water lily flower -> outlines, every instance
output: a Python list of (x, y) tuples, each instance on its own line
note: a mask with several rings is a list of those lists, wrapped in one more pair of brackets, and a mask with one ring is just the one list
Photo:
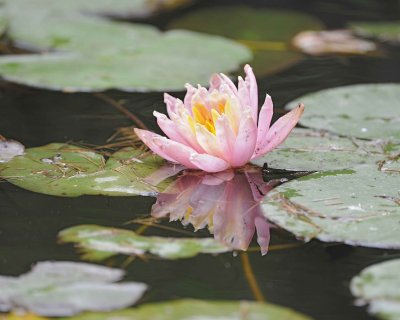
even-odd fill
[(184, 101), (173, 97), (166, 93), (164, 97), (169, 118), (164, 114), (154, 111), (159, 126), (167, 137), (145, 130), (135, 129), (137, 136), (154, 152), (169, 161), (181, 164), (190, 169), (198, 169), (208, 172), (219, 172), (231, 168), (241, 167), (251, 160), (264, 155), (282, 143), (296, 124), (304, 110), (304, 106), (300, 105), (279, 119), (270, 127), (273, 111), (273, 105), (271, 97), (267, 95), (258, 115), (258, 92), (256, 79), (251, 67), (247, 64), (244, 68), (246, 75), (245, 79), (238, 77), (238, 88), (225, 74), (217, 74), (211, 77), (209, 90), (199, 85), (197, 89), (189, 84), (186, 85), (187, 91)]
[(270, 239), (270, 226), (263, 214), (260, 204), (266, 193), (276, 185), (276, 181), (267, 183), (262, 180), (261, 168), (251, 167), (237, 172), (230, 170), (211, 174), (203, 172), (187, 171), (158, 195), (156, 203), (152, 207), (151, 216), (158, 218), (163, 218), (169, 216), (170, 221), (181, 221), (183, 225), (191, 224), (197, 230), (207, 227), (217, 241), (234, 249), (241, 250), (247, 250), (255, 232), (257, 232), (257, 241), (263, 255), (267, 253)]

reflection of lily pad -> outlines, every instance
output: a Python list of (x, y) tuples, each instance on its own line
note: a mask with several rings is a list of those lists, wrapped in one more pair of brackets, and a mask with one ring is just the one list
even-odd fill
[(324, 90), (301, 97), (288, 104), (287, 108), (294, 108), (300, 101), (306, 105), (304, 114), (300, 120), (300, 124), (313, 128), (332, 131), (338, 134), (361, 138), (374, 139), (380, 139), (391, 138), (395, 140), (400, 140), (400, 84), (367, 84), (365, 85), (354, 85)]
[(302, 55), (290, 49), (290, 42), (293, 36), (299, 32), (305, 30), (318, 30), (322, 29), (322, 25), (320, 21), (310, 16), (295, 12), (272, 9), (263, 9), (240, 6), (226, 6), (224, 7), (213, 7), (201, 10), (198, 10), (172, 22), (169, 28), (181, 28), (229, 37), (249, 46), (253, 50), (254, 58), (251, 63), (256, 73), (260, 75), (267, 73), (286, 66), (301, 59)]
[[(65, 144), (54, 143), (45, 146), (27, 149), (25, 155), (16, 157), (5, 163), (0, 163), (0, 177), (22, 188), (36, 192), (52, 195), (60, 196), (101, 195), (125, 196), (136, 195), (154, 195), (159, 189), (145, 182), (144, 178), (159, 168), (164, 163), (161, 158), (151, 155), (143, 155), (141, 151), (129, 148), (117, 152), (106, 162), (103, 156), (88, 149)], [(169, 182), (165, 181), (160, 187), (161, 188)]]
[(270, 168), (281, 168), (295, 170), (318, 171), (327, 170), (350, 169), (357, 165), (366, 165), (368, 164), (377, 168), (376, 161), (382, 161), (386, 156), (384, 153), (386, 145), (375, 142), (367, 142), (362, 140), (346, 138), (342, 138), (334, 135), (306, 129), (294, 129), (282, 145), (272, 151), (264, 156), (251, 162), (261, 166), (266, 162)]
[(108, 311), (123, 308), (131, 305), (139, 299), (146, 289), (146, 284), (129, 282), (125, 283), (114, 283), (122, 278), (125, 273), (121, 270), (82, 263), (68, 262), (43, 262), (38, 264), (28, 273), (16, 278), (10, 277), (0, 277), (0, 310), (5, 311), (22, 309), (46, 316), (70, 316), (85, 311)]
[(353, 245), (359, 245), (383, 248), (400, 248), (400, 235), (398, 228), (400, 221), (400, 195), (399, 173), (387, 173), (378, 171), (376, 167), (368, 166), (359, 166), (351, 170), (341, 170), (316, 173), (287, 183), (278, 187), (267, 195), (262, 205), (265, 216), (273, 222), (298, 236), (307, 240), (317, 238), (323, 241), (338, 241)]
[(400, 42), (400, 21), (391, 21), (389, 22), (355, 22), (350, 24), (350, 27), (354, 32), (363, 36), (373, 37), (385, 41), (389, 41)]
[(110, 320), (114, 319), (123, 320), (146, 320), (150, 319), (155, 320), (187, 320), (192, 319), (211, 320), (224, 319), (235, 320), (252, 319), (267, 320), (271, 319), (276, 320), (310, 320), (311, 318), (286, 308), (274, 304), (242, 301), (238, 302), (224, 301), (208, 301), (188, 300), (178, 300), (170, 302), (147, 304), (134, 309), (127, 309), (122, 311), (107, 313), (88, 313), (71, 319), (76, 320)]
[[(149, 25), (131, 24), (113, 21), (83, 13), (79, 10), (72, 10), (74, 6), (65, 10), (63, 1), (51, 1), (52, 5), (47, 5), (48, 0), (11, 0), (6, 2), (1, 14), (8, 20), (7, 35), (16, 45), (45, 52), (45, 54), (6, 56), (0, 57), (0, 73), (4, 79), (41, 88), (69, 91), (97, 91), (114, 88), (130, 91), (180, 90), (185, 82), (207, 84), (210, 75), (216, 71), (229, 72), (236, 70), (239, 65), (252, 57), (248, 49), (230, 40), (186, 31), (162, 32)], [(78, 5), (88, 7), (90, 12), (90, 5)], [(117, 5), (114, 10), (119, 10)]]
[(118, 254), (135, 255), (142, 255), (148, 253), (167, 259), (176, 259), (193, 257), (200, 253), (209, 253), (213, 254), (231, 251), (231, 249), (220, 244), (212, 238), (169, 238), (137, 235), (134, 231), (104, 227), (93, 225), (82, 225), (66, 229), (60, 232), (59, 237), (62, 242), (74, 242), (85, 253), (83, 258), (94, 261), (100, 261)]
[(400, 268), (400, 259), (397, 259), (388, 261), (370, 266), (365, 269), (358, 275), (352, 279), (351, 288), (353, 295), (357, 297), (359, 301), (365, 304), (369, 304), (369, 311), (373, 314), (377, 315), (380, 319), (391, 320), (395, 320), (400, 318), (400, 297), (399, 293), (400, 281), (400, 276), (399, 272)]

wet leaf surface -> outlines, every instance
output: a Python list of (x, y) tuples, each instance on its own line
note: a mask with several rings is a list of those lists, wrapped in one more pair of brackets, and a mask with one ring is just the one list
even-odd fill
[[(77, 13), (84, 14), (110, 15), (114, 17), (125, 18), (143, 18), (161, 11), (176, 8), (187, 4), (193, 1), (188, 0), (159, 0), (155, 1), (141, 0), (120, 0), (117, 2), (110, 0), (83, 1), (75, 0), (61, 1), (61, 2), (49, 0), (17, 0), (13, 1), (3, 0), (2, 3), (6, 2), (9, 10), (17, 10), (22, 6), (29, 10), (29, 13), (41, 12), (45, 8), (50, 11), (58, 13), (62, 12), (63, 15), (76, 15)], [(29, 17), (35, 19), (34, 14), (30, 14)], [(29, 14), (27, 12), (19, 14)]]
[(116, 283), (125, 275), (123, 270), (75, 262), (41, 262), (34, 266), (30, 272), (18, 277), (0, 277), (1, 290), (0, 295), (0, 311), (23, 310), (46, 316), (69, 316), (77, 314), (83, 311), (109, 311), (126, 307), (131, 305), (140, 299), (147, 287), (145, 284), (132, 282)]
[(115, 153), (106, 161), (102, 155), (89, 149), (61, 143), (53, 143), (40, 147), (26, 149), (25, 155), (16, 157), (6, 163), (0, 163), (0, 177), (20, 187), (32, 191), (52, 195), (73, 197), (83, 195), (98, 195), (121, 196), (144, 195), (154, 195), (170, 182), (166, 179), (158, 188), (145, 181), (146, 177), (164, 165), (164, 161), (160, 158), (150, 154), (146, 154), (142, 151), (131, 148), (125, 148)]
[(347, 244), (383, 248), (400, 248), (400, 235), (397, 228), (400, 223), (399, 181), (400, 173), (386, 173), (367, 166), (360, 166), (351, 170), (339, 170), (316, 173), (287, 183), (277, 188), (266, 196), (262, 206), (265, 216), (273, 222), (301, 238), (308, 240), (315, 238), (329, 242), (343, 242)]
[(75, 320), (89, 320), (100, 319), (109, 320), (117, 318), (121, 320), (135, 319), (140, 320), (150, 319), (155, 320), (183, 320), (190, 319), (213, 320), (243, 320), (247, 319), (268, 320), (282, 320), (286, 319), (301, 320), (310, 320), (311, 318), (286, 308), (272, 304), (243, 301), (238, 302), (218, 301), (210, 301), (188, 300), (179, 300), (162, 303), (156, 303), (144, 305), (136, 309), (129, 309), (118, 312), (106, 314), (93, 314), (89, 313), (73, 318)]
[(398, 143), (400, 140), (400, 84), (364, 84), (362, 85), (354, 85), (323, 90), (300, 97), (286, 106), (289, 109), (296, 107), (300, 101), (306, 105), (304, 114), (300, 120), (300, 124), (312, 128), (326, 130), (342, 135), (367, 139), (392, 139)]
[(400, 259), (396, 259), (378, 263), (368, 267), (361, 271), (361, 273), (354, 277), (351, 282), (351, 290), (354, 296), (359, 299), (358, 304), (368, 304), (369, 312), (375, 315), (380, 319), (391, 320), (395, 320), (400, 318), (400, 293), (399, 295), (400, 279), (399, 273), (400, 265)]
[[(267, 162), (268, 167), (294, 170), (319, 171), (332, 170), (351, 169), (355, 166), (360, 165), (369, 165), (377, 167), (376, 162), (381, 161), (389, 157), (385, 150), (389, 145), (381, 141), (367, 141), (351, 138), (343, 138), (336, 135), (324, 132), (307, 129), (294, 129), (284, 143), (264, 156), (252, 161), (252, 163), (261, 166)], [(395, 154), (394, 151), (389, 154)]]
[(201, 253), (206, 253), (215, 254), (230, 251), (231, 249), (220, 244), (212, 238), (179, 238), (148, 236), (143, 236), (138, 234), (133, 231), (121, 229), (104, 227), (95, 225), (80, 225), (61, 231), (58, 238), (63, 242), (70, 242), (75, 243), (80, 250), (84, 253), (83, 258), (94, 261), (100, 261), (118, 254), (133, 255), (143, 255), (148, 253), (165, 259), (176, 259), (189, 258)]
[(186, 29), (228, 37), (238, 41), (246, 45), (253, 50), (254, 59), (250, 62), (255, 72), (258, 76), (283, 68), (301, 59), (302, 55), (292, 49), (290, 44), (292, 37), (301, 31), (310, 29), (313, 30), (319, 30), (323, 28), (322, 23), (317, 19), (307, 15), (290, 11), (271, 9), (256, 9), (244, 6), (221, 6), (196, 11), (172, 22), (169, 27), (172, 28)]
[[(207, 84), (210, 75), (216, 71), (227, 72), (235, 71), (239, 65), (251, 59), (251, 52), (244, 47), (230, 40), (181, 30), (164, 33), (149, 25), (124, 23), (108, 20), (99, 16), (82, 13), (78, 7), (88, 7), (89, 12), (92, 6), (81, 4), (75, 1), (65, 5), (61, 2), (51, 2), (44, 0), (28, 1), (24, 0), (6, 1), (2, 11), (8, 22), (6, 35), (15, 42), (18, 46), (41, 52), (37, 54), (4, 56), (0, 58), (0, 73), (4, 79), (35, 87), (66, 91), (100, 91), (113, 88), (129, 91), (150, 91), (181, 90), (186, 82)], [(104, 2), (104, 8), (111, 8), (111, 2)], [(117, 7), (112, 10), (121, 10)]]

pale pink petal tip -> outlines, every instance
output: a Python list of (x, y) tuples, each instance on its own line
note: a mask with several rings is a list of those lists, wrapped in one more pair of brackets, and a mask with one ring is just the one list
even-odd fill
[(275, 148), (283, 142), (287, 137), (293, 128), (295, 127), (304, 111), (304, 105), (299, 103), (299, 106), (295, 108), (280, 118), (274, 123), (260, 143), (256, 148), (255, 152), (252, 159), (257, 158), (267, 153)]
[(224, 160), (214, 156), (207, 154), (203, 154), (193, 153), (190, 157), (189, 161), (195, 166), (199, 169), (207, 172), (214, 173), (226, 170), (230, 167), (230, 164)]

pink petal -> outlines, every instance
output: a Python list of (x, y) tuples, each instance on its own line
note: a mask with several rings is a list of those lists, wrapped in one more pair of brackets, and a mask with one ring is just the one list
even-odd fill
[[(171, 114), (171, 119), (175, 125), (175, 126), (182, 138), (183, 136), (187, 142), (188, 143), (184, 143), (189, 146), (195, 150), (195, 151), (200, 153), (204, 153), (204, 149), (200, 146), (197, 140), (195, 133), (190, 126), (186, 120), (182, 119), (183, 116), (183, 119), (186, 115), (182, 115), (182, 117), (181, 117), (174, 113)], [(183, 111), (187, 112), (186, 110)]]
[(256, 148), (256, 149), (261, 147), (261, 145), (265, 139), (270, 126), (273, 114), (273, 103), (271, 98), (267, 93), (265, 100), (265, 101), (260, 111), (258, 123), (257, 143)]
[(230, 78), (225, 75), (226, 74), (221, 73), (220, 76), (222, 81), (221, 86), (224, 85), (229, 89), (229, 91), (228, 93), (235, 95), (237, 95), (237, 89), (235, 85)]
[(166, 105), (168, 114), (171, 119), (171, 113), (176, 113), (176, 104), (178, 99), (172, 96), (167, 93), (164, 93), (164, 102)]
[(258, 113), (258, 90), (256, 78), (251, 67), (250, 67), (247, 63), (244, 68), (246, 75), (245, 81), (249, 91), (250, 97), (250, 106), (254, 108), (256, 113)]
[(190, 158), (190, 160), (192, 164), (192, 166), (196, 166), (197, 168), (207, 172), (212, 172), (210, 173), (216, 172), (223, 171), (229, 168), (230, 164), (224, 160), (214, 156), (207, 154), (202, 154), (194, 153)]
[(216, 132), (216, 137), (219, 146), (221, 150), (221, 155), (226, 161), (230, 162), (232, 157), (232, 153), (236, 139), (236, 137), (230, 125), (229, 119), (225, 115), (221, 115), (217, 120), (215, 124)]
[(167, 116), (163, 114), (156, 111), (154, 111), (153, 114), (157, 119), (157, 123), (161, 129), (170, 139), (186, 145), (188, 145), (188, 141), (179, 133), (178, 129), (173, 121), (167, 118)]
[(187, 90), (187, 92), (184, 99), (184, 104), (187, 110), (189, 110), (191, 113), (192, 103), (192, 99), (195, 94), (196, 94), (197, 90), (196, 88), (189, 84), (186, 84), (185, 86)]
[(214, 91), (215, 90), (219, 90), (221, 83), (222, 85), (222, 80), (220, 76), (217, 74), (213, 74), (210, 79), (210, 84), (209, 91), (210, 93)]
[[(198, 88), (197, 88), (195, 93), (192, 98), (192, 105), (194, 105), (198, 103), (203, 105), (210, 109), (210, 105), (208, 97), (209, 95), (209, 93), (207, 89), (198, 85)], [(191, 107), (190, 110), (191, 112)]]
[(154, 152), (164, 158), (170, 161), (175, 162), (182, 164), (186, 167), (192, 169), (198, 169), (192, 163), (189, 159), (193, 154), (197, 154), (195, 150), (187, 146), (164, 137), (149, 131), (135, 128), (135, 132), (140, 139)]
[(195, 127), (197, 141), (202, 148), (203, 148), (206, 153), (212, 155), (216, 157), (221, 157), (222, 155), (222, 151), (218, 144), (216, 136), (209, 131), (203, 126), (205, 125), (196, 124)]
[(275, 148), (284, 141), (291, 131), (296, 125), (304, 111), (304, 105), (300, 103), (300, 105), (282, 117), (277, 120), (269, 130), (265, 138), (260, 145), (260, 147), (257, 147), (253, 156), (254, 159), (261, 156)]
[(233, 151), (231, 161), (231, 165), (234, 167), (238, 167), (242, 166), (248, 162), (251, 158), (253, 154), (256, 145), (257, 137), (257, 126), (250, 113), (249, 110), (242, 115), (243, 119), (241, 120)]
[[(242, 77), (238, 77), (238, 97), (243, 111), (244, 109), (245, 108), (250, 107), (250, 95), (249, 90), (245, 82)], [(255, 121), (257, 121), (256, 118)]]

